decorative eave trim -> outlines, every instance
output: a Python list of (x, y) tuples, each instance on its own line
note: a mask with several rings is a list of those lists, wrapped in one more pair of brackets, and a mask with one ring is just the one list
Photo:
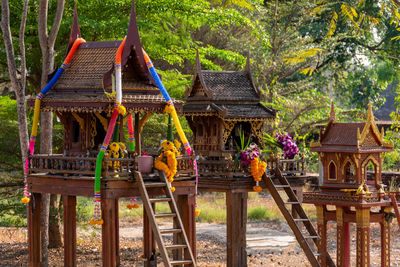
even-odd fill
[(317, 142), (311, 141), (310, 146), (310, 148), (321, 147), (321, 143), (319, 142)]

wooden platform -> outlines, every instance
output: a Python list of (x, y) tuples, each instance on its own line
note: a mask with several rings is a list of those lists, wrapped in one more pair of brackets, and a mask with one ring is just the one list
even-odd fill
[[(76, 266), (76, 196), (93, 197), (94, 185), (94, 177), (84, 176), (73, 176), (69, 177), (42, 173), (37, 173), (28, 175), (28, 181), (29, 189), (32, 194), (31, 202), (29, 203), (28, 222), (29, 257), (29, 266), (41, 266), (41, 238), (40, 217), (40, 202), (42, 193), (60, 194), (63, 198), (64, 214), (64, 238), (65, 242), (64, 251), (64, 266)], [(119, 266), (120, 262), (119, 255), (119, 230), (118, 199), (125, 197), (141, 196), (135, 180), (128, 178), (107, 178), (101, 180), (102, 210), (102, 217), (104, 221), (102, 228), (102, 266)], [(184, 216), (182, 217), (184, 228), (194, 255), (196, 255), (196, 235), (195, 212), (195, 185), (193, 181), (177, 181), (172, 184), (176, 189), (174, 195), (178, 203), (179, 209)], [(156, 262), (155, 247), (154, 237), (151, 230), (150, 224), (144, 211), (143, 225), (144, 231), (143, 246), (143, 250), (145, 261), (145, 266), (150, 266)], [(163, 194), (159, 187), (149, 188), (149, 196), (157, 196)], [(155, 180), (158, 178), (153, 175), (144, 178), (148, 181)]]

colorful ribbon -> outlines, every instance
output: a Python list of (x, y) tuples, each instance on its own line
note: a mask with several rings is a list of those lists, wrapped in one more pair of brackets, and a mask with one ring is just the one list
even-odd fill
[[(37, 134), (38, 124), (39, 120), (40, 110), (41, 101), (43, 98), (54, 85), (69, 65), (71, 60), (80, 44), (86, 42), (83, 38), (77, 38), (74, 42), (67, 56), (61, 66), (52, 78), (36, 97), (35, 101), (33, 121), (30, 139), (29, 144), (29, 154), (32, 155), (34, 154), (34, 150)], [(23, 204), (29, 203), (30, 199), (30, 193), (28, 190), (27, 179), (27, 175), (29, 164), (28, 158), (26, 159), (25, 166), (25, 175), (24, 180), (25, 184), (24, 189), (24, 196), (22, 199)]]
[(121, 105), (122, 98), (121, 59), (122, 54), (126, 39), (126, 36), (121, 43), (117, 51), (115, 59), (116, 88), (116, 99), (113, 112), (110, 121), (105, 138), (102, 145), (97, 157), (96, 162), (95, 177), (94, 196), (95, 200), (94, 213), (91, 221), (89, 222), (93, 225), (97, 224), (100, 225), (104, 222), (101, 218), (101, 174), (103, 159), (111, 138), (113, 134), (117, 119), (119, 114), (123, 115), (126, 113), (126, 109)]

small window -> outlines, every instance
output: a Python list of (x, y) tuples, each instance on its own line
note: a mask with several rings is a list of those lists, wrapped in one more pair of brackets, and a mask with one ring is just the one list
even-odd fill
[(215, 123), (213, 126), (213, 136), (217, 136), (217, 126)]
[(366, 179), (368, 184), (374, 184), (375, 180), (376, 172), (376, 166), (370, 159), (366, 166), (365, 170), (366, 170)]
[(345, 166), (345, 182), (350, 183), (355, 183), (355, 169), (353, 164), (350, 163), (352, 162), (347, 162), (347, 164)]
[(73, 120), (72, 129), (72, 134), (73, 132), (72, 138), (72, 142), (75, 143), (79, 142), (80, 140), (80, 127), (79, 123), (75, 120)]
[(329, 165), (328, 172), (329, 172), (328, 175), (328, 180), (336, 180), (336, 175), (337, 171), (336, 170), (336, 166), (334, 162), (332, 160)]
[(203, 127), (204, 126), (200, 125), (197, 127), (198, 131), (198, 136), (201, 137), (203, 136)]

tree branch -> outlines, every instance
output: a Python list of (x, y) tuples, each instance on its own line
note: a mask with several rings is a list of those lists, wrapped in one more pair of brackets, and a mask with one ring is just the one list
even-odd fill
[(39, 2), (38, 17), (38, 33), (39, 41), (42, 52), (42, 53), (46, 53), (47, 51), (47, 44), (48, 36), (47, 27), (48, 7), (48, 1), (46, 0), (40, 0)]
[(29, 0), (25, 0), (24, 3), (22, 12), (20, 28), (19, 35), (20, 55), (21, 61), (21, 84), (23, 88), (22, 88), (21, 92), (17, 92), (25, 95), (26, 77), (26, 65), (25, 44), (24, 38), (26, 22)]
[(63, 15), (65, 0), (58, 0), (57, 4), (57, 8), (56, 13), (50, 33), (48, 41), (48, 47), (54, 47), (55, 42), (60, 26)]

